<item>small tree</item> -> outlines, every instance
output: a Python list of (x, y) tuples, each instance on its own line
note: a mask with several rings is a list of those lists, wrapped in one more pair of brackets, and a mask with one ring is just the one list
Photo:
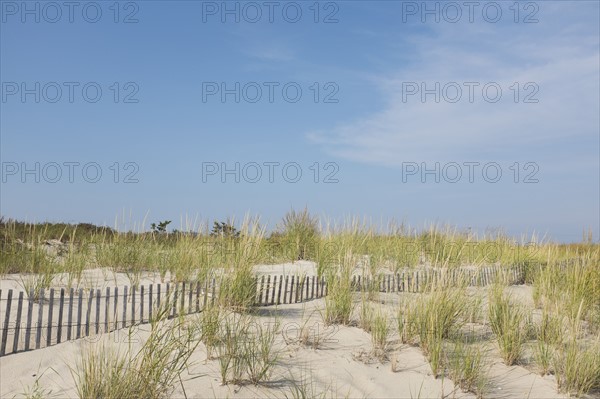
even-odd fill
[(214, 221), (213, 228), (210, 234), (214, 237), (229, 238), (237, 238), (240, 236), (240, 232), (231, 224), (228, 222), (220, 222)]
[(157, 223), (159, 224), (153, 223), (151, 224), (151, 228), (153, 233), (166, 233), (167, 226), (172, 222), (170, 220), (166, 220), (164, 221)]

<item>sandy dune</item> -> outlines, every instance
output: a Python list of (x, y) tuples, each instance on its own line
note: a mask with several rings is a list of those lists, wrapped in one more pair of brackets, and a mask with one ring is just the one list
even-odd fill
[[(327, 392), (327, 397), (410, 398), (473, 398), (474, 394), (461, 392), (450, 379), (433, 378), (429, 364), (419, 348), (408, 345), (400, 345), (395, 332), (389, 339), (388, 360), (381, 361), (371, 356), (372, 345), (370, 335), (358, 327), (348, 326), (324, 326), (321, 314), (324, 308), (324, 298), (302, 303), (258, 308), (255, 314), (256, 320), (265, 323), (279, 321), (281, 330), (275, 345), (280, 354), (280, 359), (268, 382), (261, 385), (221, 385), (218, 360), (207, 360), (206, 348), (201, 343), (192, 357), (192, 365), (181, 377), (182, 383), (174, 387), (173, 397), (179, 398), (292, 397), (293, 380), (305, 380), (312, 384), (311, 391), (314, 396)], [(0, 358), (0, 398), (18, 397), (36, 382), (54, 397), (77, 397), (72, 372), (84, 350), (95, 345), (108, 345), (123, 351), (129, 346), (128, 329), (121, 330), (59, 344), (42, 349), (14, 354)], [(525, 366), (507, 366), (502, 363), (494, 343), (490, 341), (488, 353), (491, 365), (489, 391), (485, 397), (494, 398), (558, 398), (565, 397), (557, 393), (554, 377), (541, 377)], [(127, 285), (131, 282), (125, 274), (98, 269), (85, 270), (82, 285), (88, 288), (103, 289), (110, 287)], [(258, 275), (277, 274), (315, 275), (317, 266), (312, 262), (296, 262), (279, 265), (257, 265), (254, 270)], [(377, 305), (389, 314), (393, 332), (395, 309), (400, 297), (411, 298), (419, 293), (381, 293)], [(303, 345), (297, 341), (300, 325), (307, 323), (323, 339), (317, 350)], [(513, 286), (508, 289), (523, 303), (532, 305), (531, 288), (526, 286)], [(21, 277), (13, 275), (0, 280), (0, 287), (5, 293), (7, 289), (21, 290)], [(141, 341), (132, 343), (134, 349), (149, 335), (148, 324), (134, 327), (134, 336)], [(141, 278), (141, 284), (161, 283), (160, 275), (145, 273)], [(471, 286), (469, 295), (481, 295), (485, 306), (485, 288)], [(58, 276), (54, 288), (65, 287), (66, 280)], [(397, 365), (392, 371), (392, 358)], [(197, 313), (186, 317), (197, 318)], [(358, 306), (358, 293), (354, 300)]]

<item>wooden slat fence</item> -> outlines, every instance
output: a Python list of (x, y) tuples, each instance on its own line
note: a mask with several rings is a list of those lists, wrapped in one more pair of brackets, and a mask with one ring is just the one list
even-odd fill
[[(211, 278), (203, 282), (185, 282), (143, 285), (138, 287), (107, 287), (103, 293), (101, 289), (51, 289), (47, 293), (43, 288), (36, 299), (33, 291), (16, 293), (11, 289), (4, 295), (0, 289), (0, 321), (1, 325), (0, 356), (41, 348), (84, 337), (94, 336), (139, 324), (148, 323), (156, 313), (158, 307), (167, 303), (172, 304), (168, 317), (184, 314), (200, 313), (209, 302), (214, 303), (218, 290), (217, 278)], [(356, 291), (375, 290), (381, 292), (420, 292), (431, 283), (443, 279), (457, 284), (461, 281), (473, 286), (484, 286), (493, 282), (502, 273), (509, 283), (521, 283), (524, 270), (521, 266), (509, 267), (492, 267), (477, 269), (429, 270), (407, 270), (394, 274), (381, 275), (373, 279), (356, 275), (352, 277), (352, 285)], [(288, 275), (269, 275), (256, 278), (256, 306), (266, 306), (296, 303), (321, 298), (327, 295), (327, 285), (324, 277)]]

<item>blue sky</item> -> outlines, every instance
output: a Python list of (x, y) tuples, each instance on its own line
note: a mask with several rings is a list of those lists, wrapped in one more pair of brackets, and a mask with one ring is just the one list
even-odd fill
[[(117, 215), (128, 223), (170, 219), (178, 229), (182, 219), (220, 220), (251, 213), (273, 228), (288, 209), (308, 207), (313, 213), (338, 221), (350, 216), (364, 217), (376, 224), (394, 219), (419, 228), (432, 222), (485, 231), (500, 228), (513, 235), (538, 233), (560, 241), (579, 241), (583, 229), (591, 228), (597, 240), (600, 233), (600, 83), (599, 2), (586, 1), (478, 2), (471, 15), (465, 3), (381, 1), (274, 2), (272, 23), (265, 2), (138, 1), (118, 3), (118, 16), (113, 2), (76, 2), (71, 23), (68, 9), (59, 2), (1, 2), (2, 19), (0, 27), (2, 98), (0, 116), (2, 173), (1, 214), (31, 221), (93, 222), (113, 225)], [(223, 167), (234, 170), (239, 162), (239, 173), (221, 175)], [(424, 168), (435, 170), (437, 162), (439, 173), (422, 174)], [(233, 91), (221, 98), (221, 87)], [(454, 181), (458, 165), (463, 177)], [(472, 164), (472, 183), (466, 176)], [(238, 16), (223, 11), (239, 9)], [(503, 175), (494, 183), (497, 169)], [(69, 181), (69, 164), (74, 173)]]

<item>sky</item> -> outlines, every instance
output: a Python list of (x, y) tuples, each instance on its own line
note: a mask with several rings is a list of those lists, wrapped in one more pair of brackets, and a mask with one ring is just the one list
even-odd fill
[(580, 241), (583, 230), (591, 229), (596, 241), (600, 235), (600, 11), (599, 1), (499, 1), (495, 2), (397, 1), (103, 1), (91, 2), (0, 1), (1, 156), (0, 215), (26, 221), (83, 222), (149, 229), (151, 221), (173, 220), (171, 227), (184, 230), (191, 221), (211, 221), (256, 214), (272, 230), (289, 209), (307, 209), (331, 223), (357, 217), (382, 226), (393, 220), (417, 228), (448, 225), (479, 232), (502, 231), (517, 237), (533, 235), (563, 242)]

